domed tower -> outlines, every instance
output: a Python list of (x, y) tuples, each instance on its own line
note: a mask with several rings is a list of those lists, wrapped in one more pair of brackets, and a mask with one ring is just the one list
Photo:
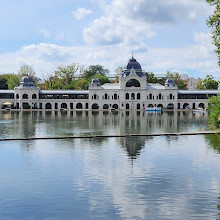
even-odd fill
[(143, 71), (142, 70), (140, 63), (132, 56), (132, 58), (130, 58), (128, 62), (125, 66), (123, 71), (122, 74), (123, 77), (126, 77), (131, 74), (132, 71), (136, 71), (135, 72), (139, 77), (143, 77), (145, 75)]
[(119, 79), (120, 88), (123, 89), (127, 88), (127, 89), (131, 88), (142, 89), (146, 89), (146, 76), (139, 62), (132, 56), (129, 60), (125, 66)]
[(20, 81), (20, 87), (19, 85), (20, 88), (27, 87), (34, 87), (34, 82), (33, 78), (28, 75), (27, 75), (23, 77), (22, 77)]
[(96, 78), (92, 79), (90, 86), (92, 87), (96, 87), (101, 85), (99, 79), (95, 77)]
[(165, 89), (177, 89), (177, 86), (173, 79), (172, 79), (169, 77), (165, 82)]

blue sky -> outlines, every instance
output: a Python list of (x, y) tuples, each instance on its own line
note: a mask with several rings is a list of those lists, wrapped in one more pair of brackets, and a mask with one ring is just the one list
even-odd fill
[(0, 73), (17, 72), (22, 64), (32, 65), (39, 77), (47, 77), (55, 70), (58, 65), (63, 64), (77, 63), (86, 67), (90, 65), (100, 64), (109, 69), (113, 75), (115, 69), (120, 66), (124, 66), (130, 57), (132, 49), (134, 52), (134, 57), (141, 63), (142, 67), (145, 71), (152, 71), (157, 74), (165, 73), (168, 71), (177, 71), (182, 74), (186, 74), (196, 77), (203, 77), (207, 74), (212, 74), (219, 80), (219, 69), (216, 56), (214, 52), (215, 47), (211, 43), (210, 29), (206, 25), (206, 19), (213, 9), (203, 0), (156, 0), (84, 0), (80, 1), (76, 0), (40, 0), (36, 1), (24, 0), (9, 0), (1, 2), (0, 13), (0, 29), (2, 30), (0, 36)]

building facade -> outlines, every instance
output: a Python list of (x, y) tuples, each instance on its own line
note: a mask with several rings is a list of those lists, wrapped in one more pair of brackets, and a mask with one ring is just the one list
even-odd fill
[(74, 110), (78, 109), (97, 110), (109, 110), (113, 109), (124, 110), (144, 110), (148, 107), (160, 107), (164, 109), (190, 109), (205, 108), (207, 104), (207, 99), (212, 96), (216, 96), (220, 91), (216, 90), (181, 90), (178, 89), (174, 81), (170, 78), (167, 79), (164, 86), (159, 84), (147, 83), (146, 76), (137, 60), (132, 57), (125, 66), (119, 78), (119, 83), (107, 83), (101, 86), (98, 79), (94, 78), (91, 83), (88, 90), (41, 90), (34, 85), (34, 81), (30, 76), (26, 76), (21, 79), (20, 85), (13, 90), (0, 90), (0, 108), (29, 109)]

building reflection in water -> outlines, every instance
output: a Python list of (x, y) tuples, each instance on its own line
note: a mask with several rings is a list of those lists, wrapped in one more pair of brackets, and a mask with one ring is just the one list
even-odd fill
[[(140, 111), (58, 111), (33, 111), (27, 112), (0, 112), (0, 133), (1, 137), (10, 138), (50, 137), (57, 136), (75, 136), (110, 135), (144, 134), (164, 133), (168, 133), (184, 131), (201, 130), (208, 129), (207, 124), (207, 118), (205, 114), (194, 114), (193, 112), (177, 111), (173, 112), (151, 113)], [(122, 138), (118, 139), (121, 146), (127, 150), (129, 157), (135, 159), (140, 154), (141, 150), (144, 146), (147, 139), (146, 137), (140, 137), (136, 138)], [(106, 138), (97, 138), (97, 140), (92, 139), (88, 141), (92, 143), (96, 142), (96, 144), (103, 143), (108, 139)]]

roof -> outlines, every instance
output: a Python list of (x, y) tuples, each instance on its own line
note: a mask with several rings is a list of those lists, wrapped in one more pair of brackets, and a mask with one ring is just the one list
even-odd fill
[(105, 89), (116, 90), (120, 89), (119, 84), (120, 83), (107, 83), (101, 86), (103, 87), (101, 88)]
[(148, 83), (147, 85), (147, 89), (150, 90), (158, 90), (165, 89), (165, 86), (162, 85), (157, 83), (158, 84)]
[(220, 90), (180, 90), (179, 89), (178, 94), (215, 94), (220, 93)]
[(13, 93), (14, 95), (14, 90), (0, 90), (0, 93), (8, 93), (6, 94)]
[(87, 90), (40, 90), (40, 92), (38, 93), (43, 94), (89, 94), (89, 91)]

